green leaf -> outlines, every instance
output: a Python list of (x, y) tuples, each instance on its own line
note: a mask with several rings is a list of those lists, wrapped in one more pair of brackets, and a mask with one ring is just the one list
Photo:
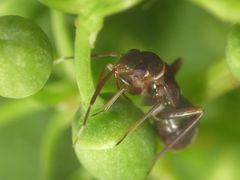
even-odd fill
[(32, 18), (39, 14), (40, 11), (42, 11), (42, 6), (39, 5), (42, 5), (35, 0), (2, 0), (0, 3), (0, 14), (1, 16), (6, 15), (18, 15), (20, 16)]
[(44, 85), (49, 77), (51, 72), (52, 62), (52, 51), (50, 43), (47, 37), (43, 31), (36, 25), (30, 21), (24, 18), (17, 16), (2, 16), (0, 19), (0, 95), (5, 97), (14, 98), (23, 98), (34, 94), (40, 90)]
[(230, 68), (230, 70), (235, 77), (239, 80), (240, 78), (240, 24), (235, 24), (228, 36), (227, 46), (226, 53), (227, 61)]
[(55, 8), (61, 11), (63, 11), (69, 13), (76, 14), (91, 15), (92, 13), (104, 16), (114, 13), (132, 6), (141, 0), (90, 0), (92, 1), (86, 0), (67, 0), (69, 1), (63, 0), (39, 0), (43, 3), (52, 8)]
[(211, 12), (220, 18), (226, 21), (235, 22), (239, 22), (240, 20), (240, 1), (238, 0), (189, 0), (203, 7)]

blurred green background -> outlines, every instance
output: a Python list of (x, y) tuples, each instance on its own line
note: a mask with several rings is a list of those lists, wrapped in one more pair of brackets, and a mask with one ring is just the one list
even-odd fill
[[(169, 152), (162, 158), (158, 162), (148, 179), (155, 180), (240, 180), (240, 140), (239, 122), (240, 118), (240, 92), (237, 81), (233, 80), (224, 60), (228, 33), (232, 25), (231, 18), (221, 15), (221, 6), (219, 7), (221, 16), (217, 16), (219, 11), (212, 11), (211, 7), (199, 0), (195, 3), (185, 0), (147, 0), (126, 11), (109, 16), (105, 20), (104, 25), (97, 38), (93, 52), (112, 51), (125, 52), (129, 49), (134, 48), (153, 51), (168, 63), (180, 56), (183, 60), (183, 65), (177, 76), (177, 80), (182, 89), (182, 93), (194, 104), (203, 106), (205, 114), (200, 123), (198, 136), (190, 146), (183, 150), (176, 152)], [(72, 148), (71, 137), (71, 115), (79, 101), (77, 88), (68, 69), (60, 66), (55, 68), (52, 76), (44, 89), (33, 97), (20, 100), (0, 99), (0, 180), (46, 180), (93, 180), (94, 178), (85, 171), (79, 163)], [(56, 58), (65, 55), (71, 55), (74, 38), (74, 16), (64, 15), (52, 10), (33, 0), (0, 1), (0, 15), (17, 14), (34, 20), (48, 35), (55, 46)], [(66, 31), (70, 34), (65, 44), (57, 39), (60, 34), (56, 19), (60, 17), (66, 27)], [(92, 63), (96, 78), (99, 74), (100, 70), (107, 61)], [(114, 85), (113, 81), (107, 85), (106, 89), (111, 90)], [(224, 13), (229, 12), (222, 9)]]

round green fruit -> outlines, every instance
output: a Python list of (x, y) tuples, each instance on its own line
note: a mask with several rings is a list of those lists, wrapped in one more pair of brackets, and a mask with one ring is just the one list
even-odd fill
[(23, 98), (34, 94), (40, 90), (44, 85), (48, 79), (51, 72), (53, 59), (51, 46), (47, 36), (40, 28), (29, 20), (22, 17), (16, 16), (2, 16), (0, 19), (0, 95), (5, 97), (12, 98)]

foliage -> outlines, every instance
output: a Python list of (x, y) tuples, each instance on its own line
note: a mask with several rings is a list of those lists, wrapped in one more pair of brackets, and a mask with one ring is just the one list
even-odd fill
[[(118, 140), (131, 125), (141, 116), (146, 109), (139, 106), (138, 98), (130, 97), (133, 102), (121, 97), (107, 113), (91, 117), (85, 130), (73, 150), (72, 143), (78, 136), (79, 129), (100, 73), (105, 64), (116, 59), (107, 58), (90, 60), (91, 52), (115, 51), (123, 53), (132, 48), (136, 48), (153, 51), (160, 55), (165, 61), (170, 63), (175, 58), (181, 56), (184, 62), (177, 79), (184, 95), (195, 104), (203, 105), (206, 114), (200, 124), (198, 137), (192, 145), (178, 153), (168, 152), (156, 165), (148, 178), (152, 180), (167, 179), (206, 179), (213, 180), (226, 179), (237, 180), (239, 176), (239, 131), (236, 125), (240, 116), (238, 102), (240, 98), (239, 89), (239, 25), (237, 24), (230, 28), (232, 22), (239, 22), (239, 5), (238, 1), (190, 0), (192, 1), (162, 0), (157, 1), (123, 0), (76, 0), (64, 1), (42, 0), (38, 2), (33, 0), (5, 0), (0, 3), (0, 95), (4, 97), (0, 98), (0, 179), (27, 179), (72, 180), (81, 179), (85, 180), (102, 179), (144, 179), (151, 165), (151, 160), (162, 146), (156, 141), (157, 137), (150, 122), (145, 123), (119, 146), (113, 147)], [(96, 112), (111, 96), (116, 90), (114, 83), (111, 79), (104, 89), (93, 108), (92, 112)], [(63, 57), (74, 55), (74, 60), (63, 60)], [(19, 100), (6, 98), (20, 98), (30, 96)], [(52, 68), (53, 56), (56, 60)], [(27, 64), (24, 69), (19, 64)], [(73, 120), (72, 133), (71, 138), (71, 124)], [(217, 15), (216, 17), (206, 11)]]

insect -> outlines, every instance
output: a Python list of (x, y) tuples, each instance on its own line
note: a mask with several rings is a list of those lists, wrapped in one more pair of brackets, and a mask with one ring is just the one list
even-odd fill
[[(142, 97), (142, 104), (150, 107), (148, 111), (134, 124), (129, 129), (116, 145), (120, 144), (124, 139), (132, 133), (149, 117), (153, 117), (158, 134), (161, 140), (164, 142), (165, 146), (163, 150), (155, 157), (154, 163), (158, 159), (169, 149), (179, 149), (184, 147), (191, 143), (192, 140), (196, 133), (197, 128), (197, 124), (203, 114), (203, 109), (200, 107), (195, 107), (182, 95), (179, 87), (174, 77), (181, 65), (181, 60), (177, 59), (170, 65), (161, 60), (158, 55), (157, 55), (152, 52), (142, 51), (135, 49), (131, 49), (126, 54), (122, 55), (118, 61), (114, 64), (109, 64), (106, 66), (109, 71), (107, 74), (100, 78), (90, 102), (89, 106), (85, 115), (81, 131), (83, 130), (87, 122), (91, 108), (107, 80), (112, 76), (115, 78), (118, 89), (117, 93), (107, 102), (97, 114), (107, 111), (122, 94), (127, 93)], [(112, 53), (110, 54), (100, 54), (96, 56), (116, 56)]]

